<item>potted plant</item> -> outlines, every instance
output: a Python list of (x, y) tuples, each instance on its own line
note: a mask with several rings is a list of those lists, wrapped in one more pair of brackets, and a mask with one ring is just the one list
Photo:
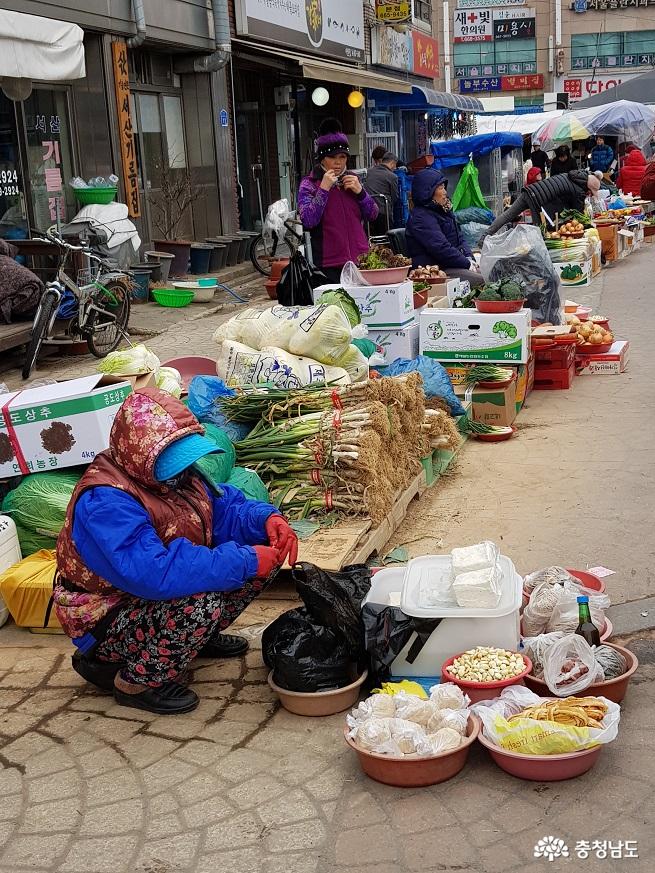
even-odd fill
[(188, 168), (172, 170), (168, 167), (162, 167), (160, 191), (150, 195), (153, 225), (161, 235), (161, 239), (153, 239), (155, 250), (169, 253), (174, 256), (170, 271), (171, 276), (182, 276), (187, 275), (192, 244), (190, 240), (180, 239), (179, 235), (184, 221), (192, 204), (200, 197), (200, 190), (194, 185)]

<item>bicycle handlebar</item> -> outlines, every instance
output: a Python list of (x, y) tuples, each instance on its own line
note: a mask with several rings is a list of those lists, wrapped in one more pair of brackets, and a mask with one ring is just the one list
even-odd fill
[(34, 237), (35, 240), (49, 243), (57, 246), (61, 249), (78, 252), (82, 252), (90, 259), (99, 263), (105, 263), (105, 259), (93, 253), (88, 246), (81, 245), (77, 246), (67, 242), (56, 233), (53, 228), (49, 228), (45, 233), (45, 237)]

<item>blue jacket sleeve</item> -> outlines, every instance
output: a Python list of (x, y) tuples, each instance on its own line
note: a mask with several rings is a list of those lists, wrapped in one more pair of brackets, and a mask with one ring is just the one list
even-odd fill
[(408, 231), (420, 244), (427, 253), (428, 259), (425, 265), (437, 264), (443, 269), (451, 268), (456, 269), (468, 269), (470, 265), (469, 260), (461, 251), (450, 243), (442, 230), (436, 217), (429, 214), (427, 210), (421, 209), (415, 209), (411, 216)]
[(212, 591), (230, 591), (239, 589), (256, 574), (258, 561), (253, 548), (233, 542), (225, 542), (214, 548), (195, 545), (185, 538), (175, 539), (166, 546), (158, 536), (144, 507), (130, 496), (114, 488), (102, 486), (90, 489), (82, 494), (76, 504), (73, 523), (73, 541), (82, 559), (89, 568), (120, 590), (137, 597), (149, 600), (167, 600)]
[(265, 530), (265, 523), (272, 514), (279, 514), (279, 510), (272, 505), (246, 499), (242, 492), (233, 486), (221, 483), (220, 490), (220, 496), (214, 492), (209, 492), (213, 500), (213, 542), (218, 544), (229, 541), (251, 546), (269, 543)]

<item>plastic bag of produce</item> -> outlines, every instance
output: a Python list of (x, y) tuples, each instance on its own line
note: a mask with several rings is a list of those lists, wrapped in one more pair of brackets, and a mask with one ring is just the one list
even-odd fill
[(152, 372), (157, 373), (161, 365), (159, 358), (143, 344), (138, 344), (130, 348), (111, 352), (97, 363), (96, 368), (99, 372), (123, 376), (142, 375)]
[(532, 310), (532, 318), (541, 323), (560, 324), (560, 316), (559, 277), (544, 241), (539, 226), (519, 224), (512, 228), (506, 227), (495, 234), (486, 236), (482, 248), (480, 268), (486, 282), (492, 282), (511, 279), (524, 283), (526, 294), (526, 306)]
[(524, 637), (522, 641), (523, 650), (526, 656), (530, 658), (533, 666), (533, 673), (536, 678), (543, 678), (544, 669), (543, 664), (546, 652), (557, 642), (563, 638), (565, 634), (561, 632), (553, 632), (551, 633), (544, 633), (531, 637)]
[(239, 489), (248, 500), (253, 500), (265, 503), (270, 502), (268, 490), (266, 486), (257, 473), (253, 470), (241, 467), (235, 467), (226, 483)]
[(579, 609), (577, 601), (577, 597), (581, 595), (588, 595), (591, 619), (602, 635), (605, 625), (605, 611), (610, 607), (610, 600), (608, 595), (567, 583), (563, 587), (555, 589), (557, 593), (557, 602), (548, 621), (546, 630), (550, 632), (555, 631), (574, 632), (579, 623)]
[(266, 627), (262, 635), (262, 654), (264, 662), (273, 672), (273, 680), (279, 686), (288, 690), (300, 692), (320, 692), (342, 687), (351, 683), (354, 678), (353, 661), (347, 645), (338, 633), (313, 619), (306, 608), (297, 608), (284, 613)]
[(361, 324), (361, 315), (357, 304), (344, 288), (336, 288), (324, 291), (318, 301), (318, 305), (336, 305), (341, 308), (353, 328)]
[(46, 472), (25, 476), (14, 489), (8, 492), (2, 503), (2, 512), (10, 516), (15, 522), (22, 553), (27, 556), (42, 549), (54, 549), (57, 538), (64, 524), (67, 508), (74, 489), (81, 476), (81, 472), (68, 470)]
[(369, 361), (355, 344), (351, 344), (343, 356), (336, 362), (338, 366), (346, 370), (350, 378), (353, 383), (364, 381), (368, 380), (369, 372)]
[(384, 372), (384, 376), (395, 376), (416, 371), (420, 373), (423, 379), (425, 396), (429, 398), (436, 397), (443, 398), (447, 403), (453, 416), (458, 416), (466, 414), (464, 408), (454, 392), (449, 376), (441, 364), (424, 356), (420, 355), (413, 359), (397, 359), (390, 364)]
[(225, 340), (233, 340), (257, 350), (265, 346), (275, 346), (286, 349), (290, 338), (294, 332), (303, 314), (313, 311), (315, 307), (285, 307), (277, 305), (266, 309), (249, 308), (240, 312), (214, 332), (213, 339), (220, 344)]
[(575, 633), (566, 635), (546, 650), (543, 657), (544, 679), (550, 691), (557, 696), (565, 696), (576, 695), (588, 688), (592, 683), (604, 680), (604, 673), (602, 667), (597, 664), (594, 651), (584, 639)]
[(348, 385), (351, 379), (345, 369), (326, 365), (310, 358), (299, 357), (276, 347), (264, 347), (260, 352), (237, 342), (224, 341), (217, 364), (217, 371), (228, 385), (253, 385), (266, 383), (285, 389), (297, 388), (309, 385), (330, 383)]
[(326, 305), (317, 307), (308, 313), (299, 322), (296, 330), (289, 340), (288, 351), (295, 355), (309, 357), (326, 364), (336, 365), (339, 360), (347, 351), (352, 339), (352, 331), (350, 323), (342, 309), (333, 305)]
[(601, 697), (571, 698), (551, 700), (540, 697), (523, 686), (513, 686), (504, 690), (497, 699), (474, 704), (471, 709), (482, 720), (484, 736), (501, 748), (527, 755), (539, 755), (562, 754), (582, 750), (613, 741), (617, 737), (620, 718), (620, 705)]
[(352, 655), (357, 656), (364, 651), (364, 630), (360, 615), (362, 602), (370, 589), (371, 581), (371, 570), (365, 565), (353, 565), (345, 567), (340, 571), (327, 571), (309, 563), (299, 563), (293, 570), (293, 577), (298, 593), (313, 617), (325, 625), (338, 631), (346, 639)]
[(580, 581), (570, 574), (565, 568), (557, 566), (551, 566), (539, 570), (527, 575), (524, 579), (524, 588), (530, 592), (544, 581), (551, 585), (562, 584), (567, 581), (573, 584), (581, 585)]
[(191, 381), (186, 405), (202, 424), (212, 424), (227, 434), (231, 441), (237, 442), (245, 437), (253, 427), (247, 423), (240, 423), (228, 421), (218, 404), (219, 398), (235, 396), (235, 391), (227, 386), (221, 378), (210, 376), (196, 376)]

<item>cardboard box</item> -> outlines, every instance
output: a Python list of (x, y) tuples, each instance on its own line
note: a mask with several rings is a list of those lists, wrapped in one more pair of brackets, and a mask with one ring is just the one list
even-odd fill
[(576, 362), (578, 375), (609, 375), (622, 373), (626, 370), (629, 360), (629, 341), (615, 341), (609, 351), (605, 354), (577, 356)]
[[(525, 364), (507, 366), (507, 369), (512, 370), (516, 376), (515, 400), (517, 414), (522, 407), (527, 397), (534, 387), (535, 363), (535, 354), (531, 353), (529, 361)], [(466, 391), (465, 379), (467, 372), (476, 364), (457, 363), (459, 364), (446, 364), (445, 369), (449, 376), (455, 392), (459, 396), (463, 396)]]
[[(370, 328), (390, 329), (403, 327), (413, 321), (415, 317), (413, 297), (413, 282), (408, 280), (402, 283), (394, 285), (359, 286), (348, 288), (348, 292), (355, 301), (360, 311), (363, 322)], [(318, 300), (324, 291), (333, 289), (342, 286), (324, 285), (314, 290), (314, 301)]]
[(618, 227), (615, 223), (610, 225), (603, 225), (597, 226), (597, 231), (601, 240), (602, 252), (607, 262), (618, 260), (620, 251), (619, 246)]
[(114, 380), (114, 384), (107, 384), (110, 378), (96, 374), (91, 376), (4, 395), (0, 399), (0, 477), (54, 470), (90, 463), (98, 453), (108, 448), (111, 426), (119, 407), (133, 389), (129, 382)]
[(598, 240), (593, 239), (592, 242), (592, 259), (591, 257), (592, 265), (592, 277), (598, 276), (602, 269), (602, 243)]
[(397, 358), (414, 359), (419, 353), (419, 325), (417, 321), (400, 329), (394, 330), (370, 330), (367, 338), (376, 344), (378, 352), (385, 356), (385, 365), (389, 365)]
[(472, 397), (473, 404), (472, 408), (473, 414), (473, 420), (492, 426), (502, 427), (511, 425), (515, 419), (519, 408), (516, 401), (517, 380), (513, 380), (509, 385), (502, 389), (474, 389)]
[(420, 353), (443, 362), (457, 361), (490, 362), (501, 364), (526, 363), (530, 352), (530, 335), (531, 313), (530, 309), (523, 309), (516, 313), (504, 313), (496, 315), (479, 313), (474, 309), (433, 309), (422, 312), (420, 319)]
[[(555, 263), (553, 265), (560, 276), (560, 283), (563, 288), (572, 287), (588, 286), (592, 280), (592, 259), (590, 258), (581, 262), (561, 263)], [(579, 274), (573, 279), (564, 279), (561, 275), (562, 271), (567, 267), (580, 268), (575, 272)]]

